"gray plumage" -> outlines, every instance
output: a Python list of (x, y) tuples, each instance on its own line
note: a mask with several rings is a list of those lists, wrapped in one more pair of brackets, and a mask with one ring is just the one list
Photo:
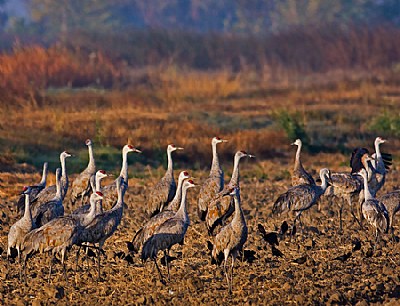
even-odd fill
[(169, 204), (166, 209), (154, 216), (142, 227), (137, 231), (132, 241), (133, 246), (135, 252), (138, 252), (142, 246), (147, 240), (148, 238), (152, 236), (155, 230), (163, 223), (174, 216), (176, 212), (179, 208), (182, 198), (182, 188), (184, 180), (189, 178), (189, 173), (183, 170), (178, 177), (178, 182), (177, 191), (173, 200)]
[[(213, 258), (216, 259), (218, 258), (218, 254), (222, 252), (224, 255), (224, 270), (228, 284), (229, 292), (232, 293), (232, 285), (234, 262), (240, 251), (243, 251), (243, 246), (247, 240), (248, 234), (248, 230), (243, 212), (241, 207), (240, 198), (239, 188), (235, 187), (230, 195), (233, 195), (235, 205), (235, 211), (234, 216), (231, 222), (227, 225), (223, 227), (219, 233), (215, 236), (212, 253)], [(226, 269), (226, 264), (230, 254), (232, 256), (231, 275), (230, 280)]]
[(389, 226), (392, 230), (393, 233), (394, 219), (395, 215), (400, 209), (400, 190), (396, 190), (379, 197), (378, 199), (385, 207), (388, 213), (389, 217)]
[(239, 165), (241, 158), (246, 157), (254, 158), (255, 156), (247, 153), (243, 151), (237, 151), (234, 157), (234, 165), (231, 179), (229, 183), (225, 186), (223, 190), (215, 195), (208, 204), (207, 212), (206, 217), (206, 224), (209, 234), (211, 235), (217, 225), (221, 224), (223, 220), (229, 217), (234, 211), (234, 206), (233, 200), (229, 197), (225, 197), (224, 195), (235, 187), (240, 188), (239, 183), (240, 179), (239, 170)]
[(111, 209), (104, 212), (95, 216), (93, 220), (87, 225), (80, 235), (77, 243), (81, 244), (84, 243), (88, 243), (99, 244), (98, 249), (98, 275), (100, 279), (100, 252), (102, 249), (106, 240), (114, 234), (120, 223), (123, 215), (123, 208), (124, 204), (123, 199), (126, 188), (125, 190), (123, 183), (124, 179), (118, 176), (116, 186), (117, 184), (117, 189), (118, 197), (116, 205)]
[(218, 137), (214, 137), (211, 142), (212, 148), (212, 162), (210, 171), (209, 176), (203, 184), (201, 188), (199, 193), (198, 204), (198, 215), (201, 220), (204, 221), (206, 216), (208, 204), (214, 196), (224, 188), (224, 173), (220, 165), (218, 156), (217, 151), (217, 143), (227, 142), (227, 140), (221, 139)]
[[(25, 236), (22, 246), (22, 252), (24, 260), (24, 268), (28, 257), (29, 256), (37, 252), (41, 253), (46, 252), (51, 252), (53, 255), (60, 254), (65, 276), (66, 276), (65, 261), (65, 257), (68, 250), (75, 244), (79, 243), (81, 235), (86, 224), (92, 220), (85, 220), (85, 224), (80, 223), (84, 218), (78, 215), (69, 215), (65, 216), (62, 216), (55, 219), (32, 231)], [(95, 201), (102, 199), (102, 194), (98, 192), (92, 195), (91, 198)]]
[[(66, 167), (66, 158), (71, 156), (72, 155), (65, 151), (60, 154), (61, 170), (62, 170), (61, 183), (61, 187), (62, 185), (61, 191), (62, 199), (64, 199), (66, 195), (68, 190), (68, 186), (69, 182)], [(53, 199), (55, 195), (57, 190), (56, 185), (52, 185), (47, 187), (39, 193), (37, 197), (32, 202), (32, 208), (33, 210), (35, 206), (49, 201)]]
[(387, 233), (389, 228), (389, 217), (386, 208), (383, 203), (374, 198), (371, 194), (369, 190), (368, 181), (367, 171), (365, 169), (361, 169), (359, 173), (363, 178), (364, 186), (365, 200), (362, 206), (362, 212), (364, 217), (368, 222), (370, 224), (375, 228), (375, 234), (377, 240), (378, 236), (383, 233)]
[(21, 259), (20, 255), (21, 255), (20, 251), (25, 235), (35, 228), (32, 218), (30, 207), (30, 200), (29, 198), (32, 191), (31, 187), (25, 187), (23, 193), (25, 200), (25, 206), (24, 213), (23, 217), (13, 224), (10, 228), (8, 235), (8, 240), (7, 257), (11, 257), (11, 248), (15, 248), (17, 251), (19, 261)]
[(163, 210), (174, 197), (176, 190), (176, 183), (174, 179), (173, 172), (173, 167), (172, 152), (177, 150), (181, 150), (184, 148), (177, 147), (173, 144), (169, 144), (167, 148), (167, 152), (168, 164), (167, 170), (165, 174), (156, 184), (151, 190), (147, 202), (146, 212), (150, 218), (151, 217)]
[[(159, 251), (164, 251), (166, 256), (170, 248), (174, 245), (183, 242), (188, 226), (189, 228), (190, 222), (187, 210), (187, 200), (186, 202), (187, 189), (195, 186), (192, 180), (189, 180), (184, 182), (182, 189), (182, 195), (181, 204), (177, 212), (170, 218), (165, 221), (155, 230), (153, 234), (144, 244), (142, 249), (141, 258), (143, 260), (150, 258), (154, 260), (161, 277), (163, 278), (157, 264), (156, 258)], [(168, 272), (168, 278), (169, 276), (169, 266), (167, 256), (166, 257)]]
[[(106, 172), (103, 170), (98, 170), (95, 174), (94, 179), (95, 177), (95, 183), (93, 184), (91, 181), (91, 186), (92, 184), (95, 185), (90, 188), (95, 192), (101, 192), (103, 191), (101, 185), (101, 180), (107, 176)], [(90, 203), (83, 205), (78, 208), (71, 213), (72, 214), (83, 214), (88, 213), (91, 207)], [(103, 212), (102, 203), (102, 201), (98, 201), (97, 203), (96, 201), (96, 214), (99, 214)]]
[(300, 139), (296, 139), (296, 141), (291, 145), (297, 145), (297, 149), (295, 159), (295, 163), (293, 172), (292, 177), (292, 186), (298, 186), (296, 185), (306, 184), (315, 185), (315, 182), (313, 178), (304, 168), (300, 159), (301, 150), (302, 146), (302, 143)]
[(52, 199), (46, 202), (34, 202), (31, 206), (32, 215), (33, 221), (36, 227), (39, 227), (60, 216), (64, 216), (63, 198), (62, 196), (61, 169), (57, 167), (56, 172), (56, 193)]
[[(30, 190), (30, 192), (29, 197), (30, 201), (34, 200), (37, 196), (46, 186), (47, 177), (48, 171), (48, 164), (46, 161), (43, 165), (43, 169), (42, 174), (41, 181), (36, 185), (29, 186)], [(20, 217), (24, 216), (25, 200), (25, 196), (26, 195), (22, 194), (19, 199), (17, 203), (17, 210)]]
[[(122, 164), (120, 173), (119, 177), (124, 178), (122, 183), (124, 190), (124, 194), (128, 188), (128, 153), (131, 152), (141, 153), (141, 151), (131, 145), (128, 144), (123, 147), (122, 152)], [(104, 196), (102, 203), (104, 210), (107, 210), (114, 206), (117, 200), (117, 189), (116, 184), (118, 177), (113, 183), (107, 185), (102, 188), (102, 192)]]
[(90, 179), (95, 175), (96, 171), (96, 167), (95, 160), (93, 154), (93, 145), (91, 140), (87, 139), (85, 143), (88, 147), (89, 161), (87, 167), (76, 177), (72, 183), (71, 190), (71, 200), (73, 204), (80, 199), (82, 205), (84, 202), (84, 198), (89, 196), (90, 192), (91, 192)]
[(305, 184), (291, 187), (284, 193), (279, 196), (275, 202), (272, 209), (273, 214), (279, 214), (290, 211), (295, 213), (294, 225), (296, 221), (301, 215), (303, 211), (307, 210), (317, 203), (327, 188), (327, 182), (330, 176), (330, 172), (327, 168), (320, 169), (320, 176), (322, 183), (321, 185), (313, 185)]

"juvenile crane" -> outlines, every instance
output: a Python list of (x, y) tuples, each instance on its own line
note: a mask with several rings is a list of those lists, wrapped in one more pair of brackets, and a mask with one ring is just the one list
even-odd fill
[(62, 193), (61, 170), (60, 168), (56, 168), (56, 193), (54, 197), (50, 200), (45, 202), (34, 202), (31, 206), (32, 215), (33, 221), (36, 227), (39, 227), (47, 223), (53, 219), (64, 215), (64, 210)]
[(100, 253), (103, 247), (106, 240), (114, 234), (120, 223), (123, 215), (123, 208), (124, 204), (123, 199), (126, 189), (124, 186), (124, 180), (121, 176), (116, 179), (116, 187), (118, 196), (117, 203), (111, 209), (104, 212), (95, 216), (93, 220), (87, 225), (80, 235), (78, 244), (87, 243), (91, 243), (95, 244), (98, 243), (99, 245), (97, 249), (98, 265), (98, 277), (100, 280)]
[(158, 227), (153, 234), (144, 244), (142, 249), (141, 258), (144, 261), (149, 258), (153, 260), (156, 266), (162, 281), (165, 280), (157, 264), (157, 255), (159, 251), (164, 251), (168, 274), (168, 280), (170, 280), (168, 257), (169, 250), (174, 245), (183, 242), (187, 229), (190, 224), (190, 222), (187, 210), (187, 203), (186, 199), (187, 193), (187, 189), (195, 186), (192, 180), (189, 180), (184, 182), (182, 189), (182, 197), (180, 206), (177, 212)]
[(317, 203), (327, 188), (330, 177), (330, 172), (327, 168), (320, 169), (320, 176), (322, 183), (321, 185), (314, 185), (304, 184), (296, 186), (291, 187), (284, 193), (280, 195), (274, 203), (272, 213), (275, 214), (279, 214), (290, 211), (294, 213), (295, 217), (293, 225), (294, 230), (296, 222), (299, 219), (303, 211), (307, 210)]
[[(30, 207), (30, 200), (29, 198), (32, 191), (31, 186), (27, 187), (24, 187), (23, 193), (22, 193), (25, 197), (25, 206), (24, 213), (23, 217), (11, 226), (8, 235), (8, 239), (7, 258), (11, 257), (11, 249), (15, 248), (17, 251), (19, 263), (21, 264), (21, 246), (25, 235), (35, 228), (32, 218)], [(20, 266), (20, 279), (22, 276), (21, 271), (22, 271)]]
[[(60, 154), (61, 172), (62, 176), (61, 177), (61, 193), (62, 199), (64, 199), (66, 195), (68, 190), (68, 186), (69, 182), (66, 167), (66, 158), (73, 156), (66, 151), (65, 151)], [(56, 185), (52, 185), (48, 187), (47, 187), (40, 192), (36, 198), (32, 203), (32, 209), (38, 204), (47, 202), (53, 199), (56, 193)]]
[(180, 205), (182, 197), (182, 188), (184, 180), (190, 177), (188, 171), (182, 171), (178, 178), (178, 184), (176, 193), (174, 198), (169, 204), (165, 210), (154, 216), (141, 228), (137, 231), (132, 241), (133, 246), (135, 252), (138, 252), (142, 246), (147, 240), (148, 238), (152, 236), (155, 230), (163, 223), (167, 220), (174, 216)]
[(304, 168), (300, 159), (301, 150), (302, 146), (302, 141), (299, 139), (295, 139), (297, 140), (291, 144), (297, 146), (297, 150), (296, 152), (294, 168), (292, 176), (292, 186), (298, 186), (296, 185), (306, 184), (315, 185), (315, 182), (313, 178)]
[[(122, 183), (125, 193), (128, 187), (128, 153), (131, 152), (142, 153), (141, 151), (131, 145), (126, 144), (122, 150), (122, 164), (120, 173), (119, 177), (124, 178)], [(109, 209), (116, 203), (117, 199), (117, 190), (116, 185), (118, 177), (114, 182), (108, 185), (103, 187), (102, 192), (104, 194), (104, 198), (102, 202), (103, 206), (103, 209)]]
[(224, 188), (224, 173), (220, 165), (218, 156), (217, 151), (217, 144), (222, 143), (228, 141), (218, 137), (214, 137), (211, 142), (212, 148), (212, 162), (210, 171), (209, 176), (203, 184), (200, 190), (198, 202), (198, 215), (201, 220), (204, 221), (207, 213), (208, 204), (213, 197)]
[(206, 224), (208, 231), (209, 235), (212, 235), (214, 230), (216, 226), (220, 224), (234, 212), (234, 203), (232, 203), (232, 198), (223, 196), (230, 190), (235, 187), (241, 188), (239, 186), (240, 177), (239, 172), (239, 166), (240, 160), (244, 157), (254, 158), (255, 156), (247, 153), (244, 151), (237, 151), (234, 157), (234, 165), (231, 179), (228, 185), (225, 186), (223, 190), (214, 196), (208, 205), (206, 217)]
[[(243, 212), (241, 207), (240, 198), (240, 193), (239, 188), (235, 187), (230, 194), (233, 195), (235, 206), (235, 211), (234, 216), (232, 220), (228, 225), (224, 226), (221, 230), (215, 237), (212, 253), (213, 258), (217, 260), (219, 252), (223, 252), (224, 256), (224, 271), (228, 285), (229, 293), (232, 293), (233, 273), (234, 263), (240, 251), (242, 251), (244, 245), (247, 240), (248, 234), (248, 230)], [(226, 269), (226, 264), (230, 254), (232, 257), (231, 273), (230, 278)]]
[[(92, 220), (80, 215), (67, 215), (52, 220), (41, 227), (29, 232), (25, 237), (22, 246), (22, 250), (24, 270), (25, 272), (26, 263), (29, 256), (37, 252), (41, 253), (46, 252), (52, 252), (53, 258), (58, 253), (61, 257), (61, 263), (63, 266), (64, 276), (67, 281), (67, 277), (65, 263), (66, 252), (74, 245), (80, 242), (80, 238), (84, 229)], [(95, 203), (97, 201), (102, 199), (103, 197), (102, 193), (96, 192), (91, 195), (91, 203)], [(52, 260), (50, 262), (49, 279), (50, 281)], [(92, 211), (91, 219), (95, 218)]]
[(373, 197), (369, 190), (368, 181), (368, 177), (366, 169), (361, 169), (359, 173), (363, 177), (364, 187), (365, 200), (362, 206), (362, 212), (364, 217), (375, 229), (375, 239), (376, 243), (380, 237), (380, 234), (387, 233), (389, 228), (389, 220), (388, 213), (384, 204)]
[[(95, 182), (93, 185), (92, 178), (90, 184), (92, 185), (91, 188), (94, 192), (98, 192), (96, 191), (102, 192), (101, 181), (104, 178), (108, 176), (104, 170), (98, 170), (95, 175), (94, 178), (95, 178)], [(91, 205), (90, 203), (88, 204), (83, 205), (72, 212), (72, 214), (82, 214), (87, 213), (90, 209)], [(97, 203), (96, 201), (96, 214), (99, 214), (103, 212), (102, 206), (102, 202), (98, 201)]]
[(96, 170), (96, 166), (95, 161), (93, 154), (93, 144), (91, 140), (87, 139), (85, 143), (88, 148), (89, 160), (87, 167), (75, 178), (72, 184), (71, 189), (71, 200), (73, 205), (77, 200), (80, 200), (82, 205), (84, 202), (84, 198), (89, 196), (91, 190), (90, 181), (91, 177), (95, 175)]
[(180, 147), (177, 147), (173, 144), (169, 144), (167, 148), (167, 152), (168, 164), (167, 170), (165, 174), (157, 184), (151, 189), (147, 203), (146, 212), (150, 218), (164, 209), (163, 208), (173, 199), (176, 191), (176, 185), (173, 174), (173, 167), (172, 152), (179, 150), (184, 150)]
[[(38, 185), (32, 185), (28, 187), (30, 187), (30, 191), (29, 198), (31, 202), (35, 199), (40, 192), (46, 187), (47, 176), (48, 172), (48, 164), (46, 161), (43, 165), (43, 168), (41, 180)], [(24, 214), (25, 200), (25, 194), (22, 194), (19, 199), (17, 203), (17, 209), (20, 216), (21, 218)]]

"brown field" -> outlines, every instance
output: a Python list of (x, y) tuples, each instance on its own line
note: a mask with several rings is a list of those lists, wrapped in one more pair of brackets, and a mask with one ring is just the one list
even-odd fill
[[(398, 242), (393, 242), (388, 235), (372, 254), (373, 231), (370, 227), (361, 231), (357, 223), (352, 223), (348, 208), (345, 213), (344, 234), (337, 234), (336, 206), (329, 207), (326, 201), (322, 202), (321, 212), (314, 208), (304, 213), (304, 234), (298, 233), (292, 241), (287, 237), (280, 241), (278, 248), (285, 256), (281, 257), (273, 256), (270, 248), (257, 231), (257, 224), (262, 223), (267, 231), (277, 230), (283, 220), (291, 220), (289, 216), (272, 217), (270, 213), (274, 199), (289, 186), (292, 157), (263, 160), (245, 160), (241, 166), (242, 202), (249, 230), (249, 237), (244, 250), (254, 252), (254, 258), (247, 258), (243, 261), (236, 262), (233, 293), (229, 296), (222, 268), (211, 264), (207, 244), (208, 236), (204, 224), (198, 220), (196, 210), (196, 189), (189, 190), (189, 208), (191, 223), (183, 247), (175, 246), (170, 254), (176, 258), (171, 265), (171, 281), (164, 285), (160, 282), (152, 262), (142, 263), (137, 254), (133, 258), (133, 262), (129, 263), (126, 241), (130, 241), (136, 230), (147, 220), (144, 210), (146, 193), (161, 175), (160, 171), (145, 178), (132, 178), (129, 182), (130, 187), (125, 199), (127, 206), (119, 230), (105, 243), (106, 256), (102, 258), (102, 281), (97, 282), (94, 262), (89, 258), (89, 268), (81, 261), (79, 272), (74, 271), (75, 248), (71, 251), (67, 262), (69, 282), (65, 282), (60, 265), (56, 265), (50, 284), (47, 283), (48, 257), (44, 255), (36, 255), (28, 263), (28, 285), (23, 285), (19, 280), (17, 263), (12, 263), (8, 272), (6, 266), (6, 245), (9, 226), (16, 221), (15, 196), (15, 187), (38, 180), (39, 174), (23, 174), (3, 173), (0, 177), (2, 184), (1, 204), (0, 243), (1, 252), (0, 301), (2, 305), (45, 305), (50, 304), (93, 305), (96, 301), (105, 304), (267, 304), (275, 305), (334, 304), (356, 304), (361, 301), (365, 304), (396, 304), (400, 296), (400, 250)], [(305, 166), (313, 172), (328, 165), (331, 169), (345, 170), (346, 156), (338, 154), (321, 154), (315, 157), (303, 153)], [(400, 187), (400, 175), (395, 165), (388, 175), (387, 182), (381, 193)], [(362, 244), (361, 250), (354, 252), (346, 262), (333, 259), (352, 250), (352, 242), (358, 238)], [(204, 171), (193, 171), (188, 169), (199, 184), (208, 174)], [(226, 176), (230, 175), (230, 161), (224, 160)], [(399, 224), (397, 220), (395, 234), (399, 235)], [(130, 172), (134, 172), (137, 167), (131, 165)], [(299, 259), (304, 259), (301, 264), (295, 262)], [(166, 267), (161, 268), (166, 274)]]
[[(271, 217), (271, 209), (274, 199), (290, 185), (290, 173), (293, 164), (294, 148), (288, 145), (294, 138), (301, 137), (306, 144), (302, 156), (305, 167), (316, 177), (320, 168), (327, 167), (335, 171), (348, 171), (349, 154), (355, 146), (366, 146), (373, 152), (372, 144), (377, 135), (389, 139), (381, 150), (394, 154), (394, 163), (388, 175), (386, 184), (380, 194), (400, 188), (400, 175), (398, 171), (400, 116), (399, 66), (372, 71), (340, 70), (322, 74), (303, 74), (283, 69), (277, 79), (270, 70), (232, 72), (228, 69), (209, 71), (195, 71), (167, 65), (127, 71), (98, 54), (93, 63), (87, 61), (86, 55), (72, 57), (68, 50), (38, 49), (16, 50), (13, 56), (0, 58), (0, 172), (0, 305), (93, 304), (100, 301), (104, 304), (289, 304), (396, 304), (400, 296), (400, 246), (387, 235), (374, 253), (372, 228), (362, 230), (352, 221), (347, 206), (343, 235), (337, 234), (336, 203), (331, 208), (324, 199), (319, 212), (315, 207), (304, 214), (304, 233), (298, 233), (295, 239), (284, 238), (277, 247), (285, 256), (275, 257), (256, 229), (260, 222), (269, 231), (277, 230), (283, 220), (291, 220), (289, 216)], [(74, 248), (68, 259), (69, 284), (64, 281), (61, 267), (57, 266), (47, 285), (48, 257), (36, 255), (28, 264), (28, 285), (21, 284), (18, 278), (18, 265), (14, 263), (6, 270), (6, 246), (9, 227), (16, 221), (15, 197), (23, 186), (39, 180), (38, 170), (43, 161), (49, 161), (52, 173), (58, 164), (58, 154), (65, 149), (76, 155), (66, 163), (72, 178), (86, 166), (87, 154), (84, 142), (87, 137), (93, 139), (97, 166), (117, 174), (120, 163), (120, 148), (127, 142), (140, 148), (144, 153), (130, 158), (130, 186), (125, 199), (127, 206), (119, 230), (105, 243), (106, 256), (102, 258), (102, 281), (97, 283), (93, 259), (89, 259), (89, 268), (81, 262), (79, 272), (74, 271)], [(233, 153), (244, 149), (258, 158), (241, 164), (241, 183), (243, 207), (249, 228), (249, 238), (244, 249), (255, 253), (254, 257), (236, 263), (233, 294), (229, 296), (222, 268), (211, 264), (206, 241), (211, 239), (196, 214), (196, 190), (189, 190), (189, 206), (191, 222), (183, 247), (174, 247), (170, 282), (163, 286), (151, 262), (142, 263), (136, 254), (131, 262), (126, 243), (146, 220), (144, 209), (147, 191), (163, 174), (166, 161), (165, 147), (170, 141), (186, 149), (175, 155), (175, 176), (180, 169), (188, 170), (199, 184), (207, 177), (210, 161), (210, 139), (217, 134), (230, 142), (219, 146), (219, 151), (226, 177), (230, 175)], [(355, 239), (361, 240), (362, 248), (344, 262), (334, 259), (350, 251)], [(98, 78), (99, 86), (90, 87), (93, 78)], [(395, 235), (400, 236), (398, 220), (395, 225)], [(50, 175), (50, 183), (54, 183), (54, 175)], [(30, 83), (30, 78), (37, 80), (36, 84)], [(74, 87), (77, 81), (84, 87)]]

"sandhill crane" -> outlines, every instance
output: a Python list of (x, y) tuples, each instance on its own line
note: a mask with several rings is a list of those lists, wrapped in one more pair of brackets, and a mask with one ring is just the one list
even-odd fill
[(99, 244), (97, 251), (98, 259), (98, 277), (100, 280), (100, 252), (102, 249), (106, 240), (113, 235), (120, 223), (122, 218), (123, 212), (123, 208), (124, 204), (123, 199), (126, 189), (124, 186), (124, 178), (120, 176), (116, 181), (116, 187), (118, 196), (117, 203), (111, 209), (104, 212), (95, 216), (93, 220), (87, 225), (80, 235), (78, 244), (87, 243)]
[[(95, 193), (97, 191), (102, 192), (101, 181), (104, 178), (108, 176), (104, 170), (98, 170), (95, 174), (94, 179), (95, 177), (95, 183), (91, 182), (89, 183), (92, 185), (91, 188)], [(82, 214), (87, 213), (90, 209), (91, 206), (90, 203), (81, 206), (72, 212), (72, 214)], [(96, 214), (99, 214), (103, 212), (101, 201), (96, 202)]]
[(203, 184), (200, 190), (198, 202), (198, 215), (201, 220), (204, 221), (206, 216), (208, 204), (213, 197), (224, 188), (224, 173), (220, 165), (218, 156), (217, 151), (217, 144), (222, 143), (228, 141), (218, 137), (214, 137), (211, 142), (212, 148), (212, 161), (211, 168), (209, 176)]
[(182, 197), (182, 188), (184, 180), (190, 177), (188, 171), (182, 171), (178, 178), (178, 184), (176, 193), (174, 198), (164, 210), (158, 214), (154, 216), (141, 228), (137, 231), (132, 241), (135, 252), (138, 252), (141, 247), (148, 238), (152, 236), (155, 230), (163, 223), (167, 220), (174, 216), (180, 205)]
[[(247, 241), (248, 231), (245, 218), (241, 207), (240, 198), (240, 193), (239, 188), (235, 187), (230, 195), (233, 195), (235, 206), (235, 211), (234, 216), (232, 220), (228, 225), (224, 226), (221, 230), (215, 237), (212, 253), (213, 258), (217, 260), (219, 252), (223, 252), (224, 256), (224, 271), (228, 284), (229, 292), (232, 293), (233, 269), (235, 260), (239, 253), (243, 248), (244, 243)], [(231, 274), (230, 279), (226, 268), (226, 264), (230, 254), (232, 257)]]
[[(31, 191), (30, 190), (29, 198), (32, 203), (32, 200), (36, 198), (39, 193), (46, 187), (46, 183), (48, 171), (48, 164), (46, 161), (43, 165), (43, 168), (41, 180), (39, 184), (29, 186)], [(22, 194), (19, 199), (17, 203), (17, 209), (20, 216), (21, 218), (24, 214), (25, 200), (25, 194)]]
[(172, 152), (179, 150), (184, 150), (180, 147), (177, 147), (173, 144), (169, 144), (167, 147), (167, 151), (168, 165), (167, 170), (165, 174), (157, 184), (151, 189), (147, 203), (146, 212), (150, 218), (151, 217), (163, 210), (164, 206), (166, 206), (173, 198), (175, 194), (176, 190), (176, 185), (173, 174), (173, 167)]
[(368, 181), (368, 175), (366, 169), (361, 169), (359, 173), (363, 177), (364, 187), (365, 200), (362, 206), (362, 212), (364, 217), (375, 229), (375, 238), (377, 243), (379, 235), (383, 233), (387, 233), (389, 228), (389, 219), (387, 210), (383, 203), (374, 198), (371, 194), (369, 190)]
[(81, 204), (85, 203), (83, 198), (89, 196), (91, 190), (90, 183), (90, 178), (95, 175), (96, 169), (95, 160), (93, 154), (93, 145), (91, 140), (87, 139), (85, 143), (88, 148), (89, 160), (87, 167), (75, 178), (72, 184), (71, 189), (71, 200), (73, 205), (79, 198), (81, 200)]
[(230, 197), (224, 197), (223, 195), (233, 188), (236, 187), (240, 188), (239, 185), (239, 163), (241, 158), (245, 157), (254, 158), (255, 156), (247, 153), (244, 151), (237, 151), (234, 157), (234, 165), (231, 179), (228, 185), (225, 186), (224, 189), (213, 197), (208, 205), (206, 217), (206, 225), (209, 233), (211, 236), (216, 226), (222, 223), (222, 221), (230, 216), (234, 211), (234, 206)]
[[(8, 235), (8, 240), (7, 257), (9, 258), (11, 255), (11, 248), (15, 248), (17, 251), (19, 263), (21, 264), (21, 256), (20, 252), (22, 243), (25, 235), (35, 228), (32, 218), (30, 207), (30, 200), (29, 198), (32, 191), (31, 186), (27, 187), (24, 187), (23, 193), (22, 193), (25, 197), (25, 206), (24, 213), (23, 217), (11, 226)], [(21, 266), (20, 269), (20, 278), (22, 277), (21, 272)]]
[[(26, 235), (22, 244), (22, 250), (24, 270), (25, 270), (28, 257), (34, 253), (38, 252), (42, 253), (51, 251), (53, 256), (60, 254), (65, 278), (67, 281), (67, 277), (65, 263), (65, 257), (67, 252), (73, 245), (78, 243), (83, 231), (85, 227), (91, 220), (80, 215), (67, 215), (52, 220), (41, 227), (30, 232)], [(95, 202), (102, 199), (103, 197), (102, 193), (97, 192), (92, 194), (90, 200), (94, 209)], [(50, 261), (49, 280), (51, 275), (51, 269), (52, 261)], [(94, 212), (91, 210), (91, 219), (94, 219)]]
[(395, 190), (379, 197), (378, 200), (379, 201), (384, 205), (388, 213), (389, 217), (389, 226), (392, 232), (393, 235), (394, 233), (394, 225), (393, 227), (395, 214), (400, 210), (400, 190)]
[(295, 159), (295, 163), (293, 172), (292, 177), (292, 186), (298, 186), (296, 185), (306, 184), (315, 185), (315, 182), (312, 176), (304, 169), (300, 159), (301, 150), (302, 146), (302, 143), (300, 139), (296, 139), (292, 144), (297, 146), (297, 149)]
[[(66, 158), (73, 156), (66, 151), (65, 151), (60, 154), (61, 170), (62, 170), (61, 183), (61, 187), (62, 185), (61, 191), (62, 199), (64, 199), (67, 193), (68, 189), (68, 184), (69, 184), (67, 172), (66, 167)], [(56, 185), (52, 185), (52, 186), (47, 187), (39, 193), (37, 197), (32, 202), (32, 210), (37, 204), (47, 202), (53, 199), (56, 193)]]
[(304, 184), (296, 186), (291, 187), (284, 193), (280, 195), (274, 203), (272, 213), (275, 214), (282, 214), (280, 213), (291, 211), (295, 213), (295, 217), (293, 225), (293, 229), (295, 228), (296, 220), (299, 219), (303, 211), (307, 210), (317, 203), (327, 188), (330, 177), (330, 172), (327, 168), (320, 169), (320, 176), (322, 183), (321, 185), (314, 185)]
[[(120, 173), (119, 177), (123, 177), (123, 183), (124, 192), (128, 189), (128, 153), (131, 152), (142, 153), (141, 151), (131, 145), (126, 144), (122, 150), (122, 164)], [(117, 191), (116, 184), (117, 178), (114, 182), (110, 184), (103, 187), (102, 192), (104, 196), (103, 202), (103, 208), (109, 209), (114, 205), (117, 200)]]
[(50, 200), (45, 202), (33, 202), (31, 206), (32, 216), (36, 227), (39, 227), (47, 223), (51, 220), (60, 216), (64, 215), (64, 209), (63, 204), (61, 174), (61, 169), (57, 167), (56, 172), (56, 193), (54, 197)]
[(184, 182), (182, 189), (182, 195), (181, 204), (177, 212), (170, 218), (163, 223), (155, 230), (153, 234), (144, 244), (142, 249), (141, 258), (144, 261), (149, 258), (153, 259), (162, 281), (163, 281), (163, 276), (157, 264), (157, 255), (159, 251), (164, 251), (168, 274), (168, 280), (170, 280), (168, 257), (170, 248), (174, 245), (183, 242), (187, 229), (190, 224), (190, 222), (187, 210), (187, 200), (186, 202), (187, 189), (195, 186), (192, 180), (189, 180)]

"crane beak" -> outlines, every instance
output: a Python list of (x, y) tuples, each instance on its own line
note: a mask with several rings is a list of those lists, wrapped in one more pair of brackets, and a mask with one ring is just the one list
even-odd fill
[(249, 154), (248, 154), (246, 155), (250, 158), (255, 158), (257, 156)]
[(180, 147), (176, 147), (176, 150), (184, 150), (184, 148)]

